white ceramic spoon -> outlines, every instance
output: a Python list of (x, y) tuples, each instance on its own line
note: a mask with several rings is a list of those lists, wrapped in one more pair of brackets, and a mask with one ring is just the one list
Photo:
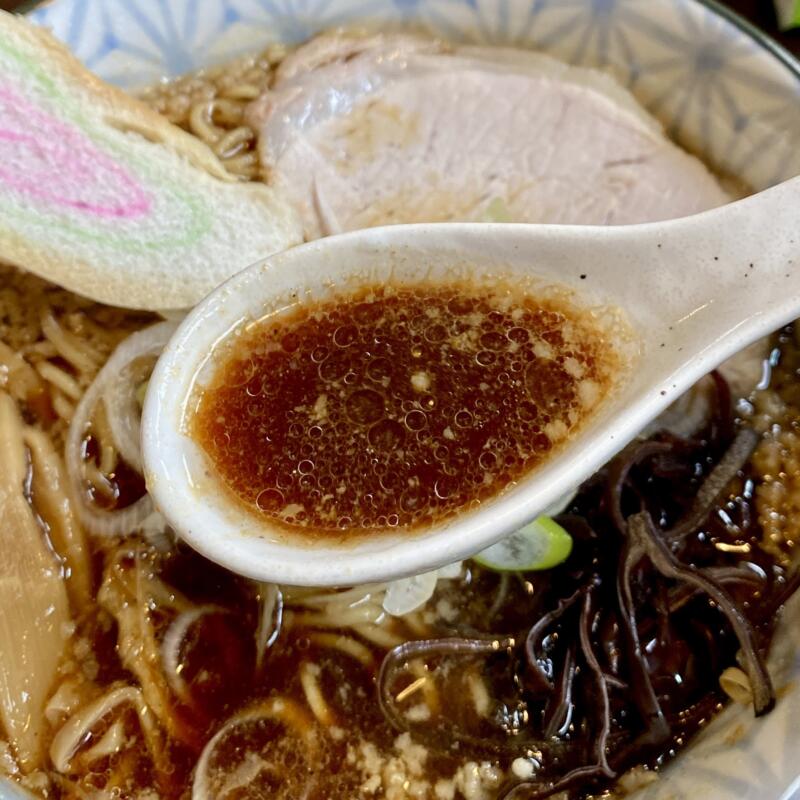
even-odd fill
[[(523, 525), (598, 469), (695, 381), (740, 349), (800, 315), (800, 177), (746, 199), (694, 217), (647, 225), (612, 227), (458, 224), (399, 226), (365, 230), (313, 242), (273, 256), (244, 270), (212, 293), (186, 318), (160, 359), (151, 380), (143, 415), (143, 448), (147, 484), (156, 504), (181, 536), (209, 559), (251, 578), (298, 585), (347, 585), (417, 574), (474, 554)], [(353, 545), (304, 546), (238, 508), (220, 487), (204, 455), (183, 430), (193, 389), (208, 374), (217, 344), (244, 321), (259, 318), (301, 298), (318, 299), (349, 283), (408, 282), (455, 274), (535, 276), (572, 288), (583, 303), (616, 305), (625, 311), (641, 345), (641, 356), (627, 381), (556, 455), (498, 498), (478, 509), (414, 534), (377, 535)]]

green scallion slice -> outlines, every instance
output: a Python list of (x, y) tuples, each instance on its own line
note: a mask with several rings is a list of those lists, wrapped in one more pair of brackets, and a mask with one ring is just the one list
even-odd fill
[(569, 556), (572, 550), (573, 542), (569, 533), (549, 516), (541, 516), (532, 522), (476, 555), (472, 558), (483, 566), (496, 571), (538, 571), (550, 569), (564, 562)]

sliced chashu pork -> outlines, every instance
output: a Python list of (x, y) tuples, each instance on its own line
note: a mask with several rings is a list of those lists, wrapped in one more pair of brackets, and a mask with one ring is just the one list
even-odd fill
[(427, 221), (482, 220), (598, 224), (625, 224), (682, 216), (723, 204), (729, 199), (705, 165), (670, 142), (656, 121), (641, 109), (629, 93), (600, 72), (571, 67), (539, 54), (505, 48), (449, 47), (428, 39), (399, 34), (360, 38), (341, 35), (320, 36), (286, 59), (272, 88), (250, 108), (249, 120), (260, 132), (260, 156), (269, 181), (300, 209), (307, 238), (381, 224)]

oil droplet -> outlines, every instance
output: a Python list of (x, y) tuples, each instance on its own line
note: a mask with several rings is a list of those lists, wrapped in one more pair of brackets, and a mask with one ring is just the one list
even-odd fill
[(229, 446), (231, 441), (231, 437), (229, 433), (225, 431), (215, 434), (213, 441), (215, 447), (219, 449), (223, 449)]
[(425, 340), (431, 343), (438, 343), (443, 341), (447, 336), (447, 329), (441, 324), (436, 323), (429, 326), (425, 329), (424, 336)]
[(448, 500), (458, 491), (459, 480), (454, 476), (448, 476), (446, 475), (439, 478), (434, 485), (434, 490), (437, 497), (442, 500)]
[(468, 409), (463, 409), (455, 414), (455, 424), (461, 428), (466, 428), (470, 426), (474, 418), (472, 413)]
[(381, 357), (376, 357), (367, 365), (367, 374), (370, 379), (382, 384), (384, 380), (389, 378), (392, 372), (392, 364), (387, 358)]
[(256, 375), (248, 381), (245, 387), (246, 394), (250, 397), (257, 397), (262, 393), (263, 385), (263, 377), (259, 375)]
[(351, 394), (347, 402), (346, 411), (350, 420), (361, 425), (365, 425), (376, 422), (383, 416), (385, 408), (385, 401), (383, 395), (372, 389), (358, 389)]
[(405, 437), (405, 431), (402, 425), (394, 420), (386, 419), (376, 423), (370, 428), (368, 436), (369, 443), (377, 450), (384, 452), (394, 450), (401, 446)]
[(315, 363), (319, 363), (323, 362), (328, 355), (329, 351), (327, 347), (323, 346), (318, 346), (313, 349), (311, 353), (311, 360)]
[(420, 431), (427, 425), (427, 417), (425, 413), (419, 410), (412, 410), (405, 415), (405, 425), (412, 431)]
[(497, 458), (495, 454), (489, 451), (484, 451), (479, 458), (479, 464), (483, 470), (493, 470), (497, 465)]
[(332, 338), (334, 343), (339, 347), (343, 348), (348, 347), (355, 343), (358, 337), (358, 328), (354, 325), (343, 325), (335, 330)]
[(291, 489), (294, 482), (294, 477), (289, 473), (279, 473), (275, 481), (279, 489), (285, 491)]
[(319, 375), (322, 380), (327, 381), (336, 381), (343, 377), (349, 370), (349, 360), (344, 354), (338, 353), (334, 353), (327, 357), (319, 366)]
[(256, 504), (260, 510), (268, 512), (277, 512), (284, 506), (284, 496), (282, 492), (275, 488), (268, 488), (263, 490), (257, 495)]
[(491, 331), (483, 334), (480, 338), (480, 343), (482, 347), (488, 350), (500, 351), (506, 347), (507, 339), (503, 335), (495, 331)]

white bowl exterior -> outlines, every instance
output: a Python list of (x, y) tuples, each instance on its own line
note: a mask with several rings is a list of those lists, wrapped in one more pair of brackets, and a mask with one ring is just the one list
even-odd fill
[[(533, 47), (578, 64), (608, 69), (662, 120), (672, 135), (708, 160), (760, 189), (800, 173), (800, 64), (760, 36), (727, 18), (712, 0), (385, 0), (171, 0), (52, 0), (33, 14), (35, 20), (52, 28), (89, 66), (110, 82), (130, 87), (218, 62), (273, 41), (298, 42), (324, 28), (371, 19), (387, 25), (411, 24), (447, 38)], [(800, 738), (800, 603), (795, 602), (786, 617), (785, 636), (777, 642), (778, 688), (786, 692), (772, 715), (753, 722), (748, 709), (732, 708), (717, 718), (659, 782), (636, 794), (643, 800), (799, 800)], [(0, 785), (0, 800), (12, 799)]]

